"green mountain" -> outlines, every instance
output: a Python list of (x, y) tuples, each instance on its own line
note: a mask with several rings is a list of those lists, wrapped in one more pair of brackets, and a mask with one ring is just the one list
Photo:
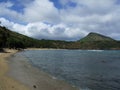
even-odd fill
[(15, 48), (21, 48), (30, 47), (34, 47), (34, 43), (38, 42), (37, 41), (37, 40), (31, 38), (21, 34), (19, 34), (15, 32), (13, 32), (9, 30), (5, 27), (1, 27), (0, 25), (0, 47), (4, 47)]
[(115, 40), (111, 38), (97, 33), (92, 32), (90, 33), (85, 37), (80, 40), (81, 41), (85, 42), (96, 41), (115, 41)]
[[(104, 36), (100, 34), (94, 33), (93, 32), (88, 34), (87, 36), (78, 41), (70, 42), (66, 41), (52, 40), (38, 40), (21, 34), (11, 31), (5, 27), (0, 26), (0, 48), (15, 48), (15, 49), (22, 48), (49, 48), (66, 49), (120, 49), (120, 41), (117, 41), (109, 37)], [(0, 49), (1, 52), (2, 49)]]
[(80, 44), (80, 48), (83, 49), (112, 49), (119, 48), (120, 43), (119, 45), (120, 42), (117, 41), (109, 37), (96, 33), (90, 32), (92, 33), (90, 33), (85, 37), (78, 41)]
[(10, 48), (67, 48), (66, 45), (68, 45), (70, 42), (54, 40), (38, 40), (24, 35), (11, 31), (5, 27), (0, 26), (0, 48), (7, 48), (5, 47)]

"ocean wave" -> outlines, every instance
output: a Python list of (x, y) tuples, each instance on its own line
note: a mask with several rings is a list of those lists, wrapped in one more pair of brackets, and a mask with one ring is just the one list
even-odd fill
[(86, 50), (88, 51), (99, 52), (103, 52), (105, 50)]

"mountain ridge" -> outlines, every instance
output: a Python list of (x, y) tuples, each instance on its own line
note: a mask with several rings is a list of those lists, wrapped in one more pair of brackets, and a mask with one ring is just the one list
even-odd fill
[(110, 37), (100, 34), (92, 32), (90, 33), (86, 36), (78, 41), (80, 44), (80, 48), (83, 49), (115, 49), (116, 47), (116, 49), (120, 48), (120, 42), (116, 40), (115, 40)]
[(67, 42), (69, 41), (52, 40), (43, 40), (45, 39), (40, 40), (29, 37), (12, 31), (8, 29), (5, 27), (0, 26), (0, 48), (16, 48), (14, 49), (21, 48), (49, 48), (66, 49), (120, 49), (120, 41), (117, 41), (109, 37), (96, 33), (92, 32), (90, 33), (85, 37), (77, 41), (71, 41)]
[(117, 41), (113, 39), (112, 38), (98, 33), (92, 32), (91, 31), (88, 35), (78, 41), (88, 41), (86, 42), (93, 41)]

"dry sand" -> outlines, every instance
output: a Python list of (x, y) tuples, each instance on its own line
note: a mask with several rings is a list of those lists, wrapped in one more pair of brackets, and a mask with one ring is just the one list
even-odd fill
[(30, 90), (22, 84), (7, 76), (6, 73), (7, 73), (9, 69), (8, 64), (6, 59), (12, 55), (13, 54), (17, 52), (16, 50), (12, 50), (6, 49), (6, 52), (8, 53), (0, 53), (0, 90)]

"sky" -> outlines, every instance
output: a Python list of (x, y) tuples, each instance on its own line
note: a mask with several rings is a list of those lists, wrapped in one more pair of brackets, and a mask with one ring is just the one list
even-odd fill
[(80, 39), (87, 35), (88, 33), (93, 32), (99, 33), (113, 38), (117, 40), (120, 40), (120, 0), (0, 0), (0, 16), (1, 26), (5, 26), (13, 31), (35, 38), (40, 39), (47, 39), (58, 40), (75, 41)]

